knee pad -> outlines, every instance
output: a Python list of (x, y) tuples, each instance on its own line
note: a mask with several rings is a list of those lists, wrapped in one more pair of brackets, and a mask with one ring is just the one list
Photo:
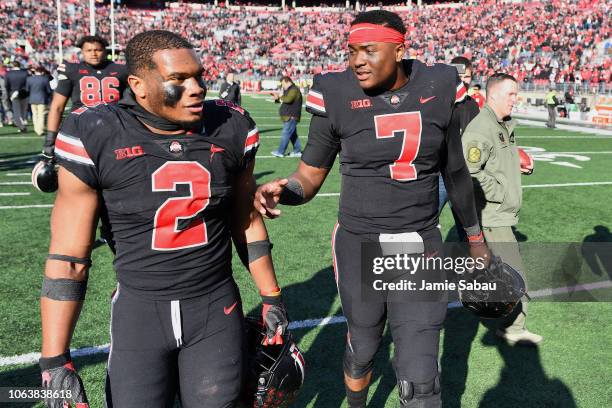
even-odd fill
[(401, 406), (403, 408), (441, 408), (440, 381), (438, 375), (432, 380), (425, 383), (415, 383), (399, 379), (398, 382), (398, 388)]
[(373, 364), (373, 360), (368, 360), (365, 363), (359, 362), (356, 359), (355, 353), (351, 351), (351, 347), (347, 344), (344, 355), (343, 362), (343, 368), (345, 373), (351, 378), (355, 379), (359, 379), (365, 377), (372, 369)]

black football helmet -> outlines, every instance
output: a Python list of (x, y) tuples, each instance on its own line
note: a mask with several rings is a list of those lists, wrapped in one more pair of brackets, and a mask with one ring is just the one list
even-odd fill
[(32, 171), (31, 178), (33, 186), (42, 192), (49, 193), (55, 192), (58, 187), (58, 178), (54, 160), (52, 159), (44, 158), (35, 165)]
[(289, 330), (283, 336), (283, 345), (262, 345), (266, 330), (261, 320), (251, 317), (246, 317), (247, 352), (246, 381), (242, 400), (246, 407), (263, 408), (289, 407), (295, 400), (304, 381), (305, 369), (305, 361), (301, 352), (295, 343)]
[(528, 297), (525, 282), (520, 273), (509, 265), (505, 263), (498, 257), (493, 258), (488, 268), (473, 272), (469, 279), (482, 284), (486, 283), (488, 284), (495, 283), (496, 290), (459, 290), (459, 294), (462, 306), (481, 318), (495, 319), (507, 316), (512, 312), (523, 296)]

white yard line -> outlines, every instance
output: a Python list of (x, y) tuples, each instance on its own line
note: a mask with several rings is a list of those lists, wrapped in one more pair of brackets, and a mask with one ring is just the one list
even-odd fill
[(0, 193), (0, 196), (26, 196), (32, 194), (29, 192), (17, 192), (13, 193)]
[(0, 136), (0, 140), (7, 140), (26, 139), (43, 139), (43, 137), (41, 136)]
[(0, 210), (9, 209), (22, 209), (43, 208), (52, 208), (54, 204), (37, 204), (33, 205), (24, 205), (4, 206), (0, 206)]
[(32, 160), (34, 156), (30, 157), (14, 158), (0, 159), (0, 163), (11, 162), (18, 160), (22, 160), (22, 161), (18, 163), (24, 162), (27, 160)]
[(541, 135), (525, 135), (517, 134), (517, 138), (519, 141), (523, 139), (552, 139), (568, 140), (576, 141), (573, 139), (601, 139), (605, 140), (612, 139), (612, 136), (608, 136), (586, 135), (573, 135), (561, 136), (557, 135), (553, 136)]
[[(530, 298), (543, 298), (548, 296), (601, 289), (612, 288), (612, 281), (598, 282), (558, 288), (548, 288), (530, 292)], [(289, 324), (289, 329), (293, 330), (306, 329), (344, 323), (346, 322), (345, 316), (336, 315), (315, 319), (309, 319), (298, 321), (294, 321)], [(32, 364), (37, 362), (40, 357), (40, 353), (33, 352), (25, 354), (6, 357), (0, 357), (0, 367), (24, 364)], [(71, 350), (72, 357), (76, 357), (89, 356), (97, 354), (108, 353), (110, 344), (102, 345)], [(448, 309), (453, 309), (461, 307), (460, 302), (453, 302), (448, 304)]]
[(5, 175), (10, 177), (25, 176), (31, 177), (31, 173), (6, 173)]
[(20, 185), (29, 185), (33, 184), (31, 182), (27, 182), (23, 181), (24, 182), (18, 181), (20, 182), (0, 182), (0, 186)]
[(521, 186), (524, 188), (546, 188), (565, 187), (588, 186), (611, 185), (612, 185), (612, 182), (577, 182), (573, 183), (551, 184), (537, 184), (527, 185)]
[(546, 151), (542, 152), (534, 152), (532, 153), (539, 154), (537, 153), (548, 154), (579, 154), (577, 155), (586, 154), (612, 154), (612, 151), (586, 151), (580, 152), (582, 151), (562, 152), (551, 152)]

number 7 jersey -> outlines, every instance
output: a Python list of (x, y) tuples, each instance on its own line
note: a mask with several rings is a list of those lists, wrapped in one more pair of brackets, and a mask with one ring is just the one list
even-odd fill
[(204, 102), (204, 116), (200, 132), (175, 135), (162, 135), (151, 132), (122, 105), (102, 105), (89, 109), (84, 107), (72, 112), (65, 120), (58, 135), (55, 150), (58, 163), (100, 194), (103, 218), (110, 226), (116, 251), (114, 263), (120, 285), (132, 293), (156, 300), (173, 300), (202, 295), (231, 279), (231, 224), (235, 182), (254, 159), (259, 141), (257, 129), (247, 113), (239, 107), (220, 100)]
[(340, 198), (339, 223), (346, 229), (356, 233), (404, 232), (421, 231), (435, 227), (438, 222), (438, 177), (446, 159), (446, 147), (449, 127), (455, 103), (465, 98), (466, 90), (459, 79), (455, 68), (444, 64), (426, 65), (416, 60), (403, 60), (404, 68), (409, 78), (408, 83), (399, 89), (375, 95), (366, 94), (350, 69), (340, 72), (317, 75), (306, 101), (307, 111), (313, 114), (307, 145), (302, 158), (306, 164), (321, 168), (331, 168), (336, 156), (340, 153), (340, 171), (342, 180)]

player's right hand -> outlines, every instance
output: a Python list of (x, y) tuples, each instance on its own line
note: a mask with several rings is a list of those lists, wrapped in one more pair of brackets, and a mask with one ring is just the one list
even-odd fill
[(45, 138), (44, 146), (43, 147), (42, 156), (46, 158), (52, 159), (54, 158), (54, 154), (55, 142), (58, 132), (54, 131), (47, 131)]
[(278, 178), (274, 180), (259, 186), (255, 194), (254, 203), (254, 208), (265, 217), (270, 218), (275, 218), (282, 214), (280, 210), (276, 208), (280, 199), (281, 194), (288, 182), (287, 178), (281, 179)]
[[(76, 371), (70, 358), (69, 352), (63, 355), (49, 358), (41, 358), (39, 361), (42, 377), (42, 387), (51, 394), (51, 398), (45, 398), (45, 406), (51, 408), (64, 408), (68, 407), (75, 408), (89, 408), (88, 400), (84, 388), (83, 383)], [(53, 394), (59, 395), (59, 398), (53, 398)]]
[(489, 248), (484, 239), (482, 231), (479, 235), (475, 236), (468, 236), (469, 250), (470, 256), (474, 259), (480, 259), (483, 263), (486, 269), (491, 261), (492, 254)]
[(49, 159), (50, 160), (54, 159), (54, 146), (45, 146), (42, 151), (41, 154), (45, 159)]

